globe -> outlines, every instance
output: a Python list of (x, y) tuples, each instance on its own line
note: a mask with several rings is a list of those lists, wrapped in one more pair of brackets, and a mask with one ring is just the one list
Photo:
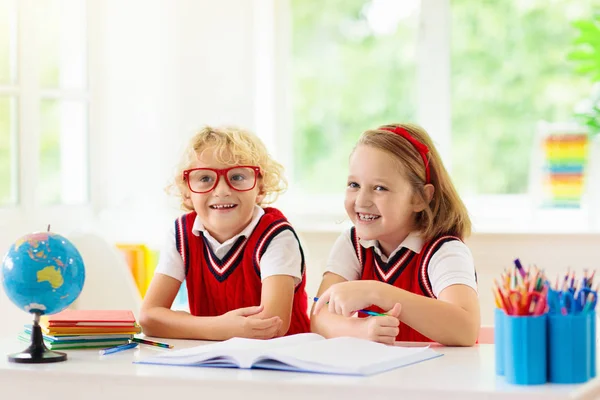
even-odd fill
[(44, 344), (40, 321), (40, 316), (44, 314), (53, 314), (61, 311), (75, 301), (82, 291), (85, 279), (84, 263), (80, 254), (73, 244), (63, 236), (51, 232), (48, 225), (48, 232), (39, 232), (26, 235), (15, 242), (9, 249), (2, 261), (0, 268), (0, 276), (6, 295), (17, 307), (34, 315), (31, 331), (31, 345), (22, 352), (8, 355), (8, 361), (18, 363), (45, 363), (65, 361), (68, 357), (65, 353), (50, 351)]
[(54, 314), (66, 308), (77, 299), (82, 290), (85, 279), (84, 263), (80, 254), (73, 244), (63, 236), (50, 232), (38, 232), (23, 236), (12, 245), (2, 260), (1, 275), (3, 286), (8, 298), (18, 307), (27, 312), (38, 314)]

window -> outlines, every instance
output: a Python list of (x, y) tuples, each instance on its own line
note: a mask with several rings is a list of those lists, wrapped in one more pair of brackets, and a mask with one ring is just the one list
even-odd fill
[(462, 194), (513, 194), (526, 193), (528, 189), (528, 176), (536, 126), (540, 121), (561, 122), (572, 120), (574, 107), (591, 93), (589, 80), (573, 74), (573, 67), (565, 60), (576, 32), (569, 22), (593, 14), (590, 2), (574, 2), (566, 0), (546, 1), (539, 0), (483, 1), (475, 3), (468, 0), (452, 0), (451, 5), (452, 32), (451, 57), (452, 153), (454, 178)]
[(39, 198), (43, 204), (81, 204), (86, 202), (88, 198), (87, 180), (87, 115), (86, 14), (85, 1), (77, 0), (43, 0), (35, 8), (35, 24), (37, 43), (39, 50), (39, 72), (40, 97), (39, 114), (40, 124), (39, 179), (40, 183)]
[(506, 213), (531, 206), (527, 197), (530, 167), (536, 127), (540, 121), (565, 122), (573, 119), (574, 108), (589, 95), (591, 88), (588, 79), (577, 76), (566, 58), (576, 33), (570, 22), (594, 14), (591, 2), (519, 0), (473, 2), (468, 0), (361, 0), (317, 3), (298, 0), (289, 0), (291, 20), (291, 65), (289, 69), (292, 92), (291, 130), (294, 141), (292, 186), (313, 198), (326, 198), (328, 193), (343, 194), (348, 155), (357, 138), (365, 129), (391, 122), (414, 121), (424, 126), (432, 136), (461, 194), (474, 214), (486, 208), (480, 206), (494, 195), (496, 203), (507, 208)]
[(79, 0), (40, 0), (33, 2), (2, 0), (0, 6), (0, 205), (11, 205), (27, 203), (31, 206), (40, 205), (85, 204), (88, 200), (88, 164), (87, 143), (88, 133), (87, 112), (88, 104), (87, 81), (87, 51), (86, 2)]
[(16, 43), (15, 39), (16, 31), (16, 1), (0, 1), (0, 205), (11, 205), (17, 202), (16, 183), (16, 176), (17, 150), (16, 145), (17, 99), (18, 89), (16, 83), (16, 69), (14, 63), (16, 56)]
[(293, 32), (292, 37), (293, 115), (294, 147), (296, 156), (293, 167), (294, 184), (306, 192), (321, 193), (340, 193), (344, 190), (348, 156), (358, 137), (365, 130), (380, 122), (414, 120), (416, 116), (415, 50), (419, 19), (419, 0), (410, 1), (362, 0), (321, 2), (294, 0), (291, 3)]

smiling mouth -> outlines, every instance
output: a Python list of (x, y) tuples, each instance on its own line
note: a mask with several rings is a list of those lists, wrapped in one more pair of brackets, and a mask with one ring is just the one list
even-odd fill
[(369, 222), (374, 221), (380, 218), (380, 216), (379, 215), (371, 214), (360, 213), (356, 213), (357, 216), (360, 221)]
[(210, 205), (209, 208), (216, 210), (229, 210), (234, 208), (238, 206), (235, 204), (213, 204), (215, 205)]

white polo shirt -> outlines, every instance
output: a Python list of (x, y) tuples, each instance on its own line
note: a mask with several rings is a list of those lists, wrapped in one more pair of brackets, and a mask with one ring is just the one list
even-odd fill
[[(431, 257), (428, 267), (428, 273), (434, 295), (437, 297), (446, 287), (457, 284), (467, 285), (477, 291), (477, 287), (473, 257), (469, 249), (463, 242), (455, 240), (444, 243)], [(351, 227), (338, 237), (330, 253), (326, 266), (326, 272), (332, 272), (348, 280), (360, 280), (362, 273), (362, 269), (351, 240)], [(372, 247), (385, 263), (397, 252), (404, 247), (416, 253), (420, 253), (425, 243), (417, 231), (410, 233), (402, 243), (391, 253), (389, 258), (382, 254), (377, 240), (360, 240), (360, 244), (364, 247)]]
[[(285, 230), (273, 238), (262, 257), (260, 261), (260, 267), (261, 281), (272, 275), (287, 275), (295, 277), (295, 285), (300, 283), (302, 278), (301, 269), (301, 255), (298, 241), (291, 231)], [(252, 219), (248, 225), (237, 235), (220, 244), (204, 227), (200, 218), (196, 216), (192, 229), (192, 233), (199, 237), (201, 232), (217, 258), (222, 259), (241, 236), (249, 237), (256, 227), (260, 219), (266, 212), (259, 206), (255, 206)], [(183, 282), (185, 278), (185, 267), (181, 256), (176, 247), (175, 227), (173, 222), (167, 235), (155, 272), (169, 276)]]

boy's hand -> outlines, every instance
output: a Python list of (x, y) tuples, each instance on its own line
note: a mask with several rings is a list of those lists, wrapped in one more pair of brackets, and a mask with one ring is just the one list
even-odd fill
[(254, 306), (252, 307), (242, 308), (230, 311), (224, 314), (219, 317), (223, 331), (227, 338), (238, 337), (261, 339), (269, 339), (274, 337), (280, 328), (282, 323), (281, 319), (277, 316), (265, 319), (253, 318), (248, 318), (263, 311), (263, 306)]
[(319, 299), (315, 305), (314, 314), (316, 314), (323, 308), (328, 308), (330, 313), (341, 315), (348, 317), (352, 316), (355, 312), (373, 305), (373, 295), (377, 289), (374, 286), (379, 282), (371, 281), (349, 281), (334, 284), (319, 296)]
[(396, 303), (394, 307), (386, 313), (386, 316), (374, 316), (362, 319), (360, 324), (361, 328), (359, 335), (361, 338), (373, 341), (390, 345), (393, 345), (399, 332), (399, 317), (401, 310), (401, 304)]

